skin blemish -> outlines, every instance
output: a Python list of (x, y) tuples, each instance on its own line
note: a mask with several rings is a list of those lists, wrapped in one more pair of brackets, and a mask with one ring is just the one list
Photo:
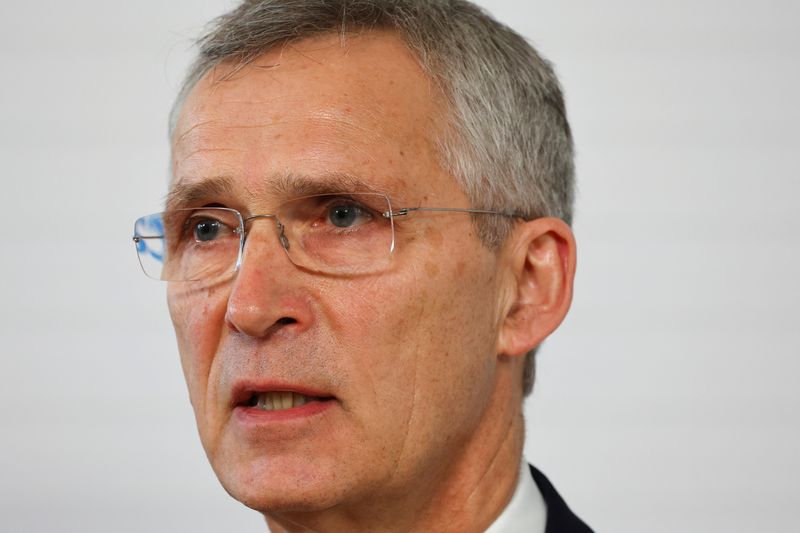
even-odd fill
[(434, 226), (430, 226), (425, 230), (424, 237), (431, 245), (438, 247), (442, 245), (444, 241), (441, 231)]
[(439, 268), (437, 264), (433, 262), (429, 261), (425, 263), (425, 270), (430, 278), (435, 278), (439, 273)]

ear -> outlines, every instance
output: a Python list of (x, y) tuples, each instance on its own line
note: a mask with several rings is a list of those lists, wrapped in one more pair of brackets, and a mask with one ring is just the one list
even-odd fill
[(574, 236), (569, 226), (560, 219), (548, 217), (533, 220), (517, 227), (505, 246), (506, 264), (509, 271), (507, 297), (502, 316), (496, 353), (511, 356), (523, 355), (541, 343), (563, 320), (571, 304), (576, 264), (576, 246)]

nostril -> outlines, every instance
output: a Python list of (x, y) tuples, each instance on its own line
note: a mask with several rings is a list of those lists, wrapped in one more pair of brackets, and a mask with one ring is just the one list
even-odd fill
[(297, 322), (296, 319), (295, 319), (288, 317), (283, 317), (276, 321), (277, 326), (278, 325), (288, 325), (293, 324)]

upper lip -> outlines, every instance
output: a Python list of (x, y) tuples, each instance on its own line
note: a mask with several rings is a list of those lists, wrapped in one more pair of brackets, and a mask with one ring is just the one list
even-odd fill
[(325, 390), (306, 385), (286, 382), (247, 380), (240, 380), (235, 383), (232, 392), (231, 402), (233, 408), (248, 403), (254, 394), (279, 391), (284, 392), (291, 392), (311, 397), (328, 398), (333, 398), (332, 394)]

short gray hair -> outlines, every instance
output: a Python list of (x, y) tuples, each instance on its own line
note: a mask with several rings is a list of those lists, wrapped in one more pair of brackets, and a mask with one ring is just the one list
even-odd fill
[[(415, 55), (424, 71), (438, 86), (448, 108), (445, 130), (437, 145), (443, 166), (455, 177), (474, 207), (522, 214), (529, 219), (551, 215), (571, 224), (574, 195), (573, 143), (561, 89), (550, 63), (543, 59), (525, 39), (466, 0), (245, 0), (235, 9), (213, 21), (207, 33), (198, 40), (199, 54), (189, 71), (169, 118), (172, 133), (181, 105), (199, 80), (215, 67), (225, 62), (242, 68), (276, 46), (324, 34), (377, 30), (395, 31)], [(506, 218), (493, 216), (476, 218), (479, 236), (489, 249), (496, 249), (504, 242), (514, 224)], [(522, 386), (525, 396), (531, 392), (535, 375), (535, 348), (526, 355)]]

